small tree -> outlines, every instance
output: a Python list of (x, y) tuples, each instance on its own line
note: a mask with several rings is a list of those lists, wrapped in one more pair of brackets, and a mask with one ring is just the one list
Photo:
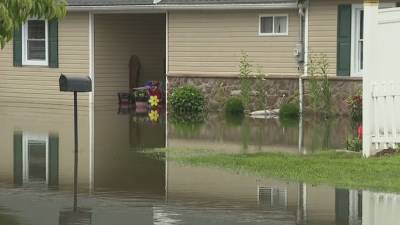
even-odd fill
[(265, 75), (262, 71), (261, 67), (259, 65), (257, 68), (257, 81), (255, 85), (255, 88), (257, 92), (256, 103), (257, 108), (261, 110), (266, 110), (267, 106), (267, 97), (265, 87)]
[(251, 80), (252, 66), (249, 61), (248, 59), (248, 55), (246, 53), (242, 52), (242, 56), (240, 60), (239, 71), (240, 73), (239, 78), (240, 76), (241, 96), (242, 100), (246, 110), (247, 108), (248, 110), (250, 101), (251, 95)]
[(310, 85), (309, 90), (309, 95), (311, 102), (312, 108), (314, 112), (319, 113), (325, 116), (329, 116), (331, 112), (331, 89), (329, 81), (328, 76), (329, 63), (325, 54), (319, 54), (315, 55), (311, 55), (310, 58), (308, 67), (309, 75), (310, 79), (309, 80)]
[(63, 0), (0, 0), (0, 48), (3, 49), (6, 43), (10, 41), (13, 37), (14, 30), (18, 30), (22, 25), (25, 22), (31, 17), (43, 18), (51, 20), (52, 19), (59, 19), (65, 16), (66, 12), (66, 2)]

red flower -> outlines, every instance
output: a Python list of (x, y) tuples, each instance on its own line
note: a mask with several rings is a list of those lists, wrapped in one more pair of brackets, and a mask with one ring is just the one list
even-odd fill
[(149, 95), (152, 96), (157, 96), (159, 100), (160, 98), (161, 100), (162, 93), (161, 95), (161, 91), (157, 88), (151, 88), (149, 91)]

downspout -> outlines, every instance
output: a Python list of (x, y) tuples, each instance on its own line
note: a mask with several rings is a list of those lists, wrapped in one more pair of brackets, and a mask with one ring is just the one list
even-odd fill
[(300, 26), (299, 37), (298, 43), (296, 47), (295, 54), (297, 57), (298, 66), (299, 70), (299, 110), (301, 115), (303, 114), (304, 90), (303, 81), (302, 76), (306, 67), (305, 62), (305, 49), (305, 32), (306, 26), (305, 28), (306, 23), (305, 20), (306, 6), (307, 0), (298, 0), (298, 5)]

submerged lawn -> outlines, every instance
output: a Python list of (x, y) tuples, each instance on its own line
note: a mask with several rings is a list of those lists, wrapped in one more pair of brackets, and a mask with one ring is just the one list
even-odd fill
[(263, 176), (282, 178), (291, 181), (299, 181), (314, 184), (327, 184), (338, 187), (360, 189), (367, 189), (381, 191), (400, 192), (400, 155), (386, 157), (365, 159), (360, 154), (341, 152), (328, 152), (305, 155), (300, 155), (273, 153), (248, 154), (238, 155), (214, 154), (179, 154), (177, 150), (166, 150), (171, 153), (172, 159), (187, 165), (225, 168), (236, 171), (248, 172)]

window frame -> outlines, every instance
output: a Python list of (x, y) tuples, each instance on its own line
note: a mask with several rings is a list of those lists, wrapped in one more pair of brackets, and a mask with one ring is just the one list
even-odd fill
[[(363, 62), (364, 66), (364, 67), (361, 71), (360, 68), (360, 64), (359, 53), (360, 49), (359, 47), (360, 25), (360, 12), (364, 10), (364, 5), (362, 4), (352, 4), (352, 19), (351, 24), (352, 22), (351, 44), (351, 72), (350, 76), (355, 77), (360, 77), (364, 74), (365, 70), (365, 61)], [(388, 8), (395, 7), (397, 3), (380, 3), (379, 7), (382, 9), (383, 8)], [(365, 41), (363, 38), (363, 43), (365, 43)], [(365, 13), (364, 15), (364, 21), (365, 19)], [(365, 51), (365, 46), (364, 49)]]
[[(30, 18), (23, 24), (22, 29), (22, 65), (33, 66), (48, 66), (49, 64), (49, 43), (48, 20), (43, 19), (31, 18)], [(45, 60), (29, 60), (28, 57), (28, 48), (27, 50), (28, 44), (28, 22), (33, 20), (40, 20), (45, 22)]]
[[(361, 77), (364, 72), (364, 69), (360, 70), (360, 62), (359, 53), (360, 49), (359, 47), (360, 25), (360, 12), (364, 10), (364, 6), (361, 4), (353, 4), (352, 7), (352, 25), (351, 46), (351, 76), (356, 77)], [(364, 68), (365, 66), (365, 61), (364, 63)]]
[(44, 141), (46, 144), (46, 182), (44, 183), (48, 184), (49, 178), (49, 136), (47, 135), (35, 135), (27, 133), (23, 133), (23, 138), (22, 159), (23, 179), (22, 179), (24, 184), (27, 183), (33, 183), (29, 178), (29, 158), (28, 160), (29, 152), (29, 145), (29, 141), (33, 140), (36, 141)]
[[(288, 36), (289, 32), (289, 14), (261, 14), (259, 15), (258, 24), (258, 35), (261, 36)], [(286, 17), (287, 22), (286, 25), (286, 32), (284, 33), (276, 33), (275, 30), (275, 17)], [(260, 30), (262, 30), (262, 18), (266, 18), (264, 17), (272, 17), (272, 33), (264, 33)]]

